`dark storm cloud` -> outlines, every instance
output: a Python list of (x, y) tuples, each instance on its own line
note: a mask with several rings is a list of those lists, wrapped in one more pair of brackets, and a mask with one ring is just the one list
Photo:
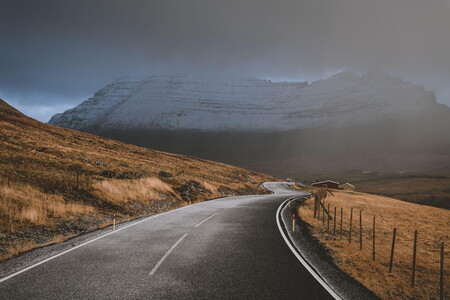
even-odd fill
[(249, 76), (288, 77), (305, 76), (313, 78), (330, 71), (350, 68), (359, 72), (374, 68), (396, 74), (442, 91), (445, 99), (446, 84), (450, 78), (450, 0), (343, 0), (215, 1), (211, 0), (197, 1), (190, 0), (136, 1), (91, 0), (87, 1), (0, 1), (0, 93), (19, 96), (21, 103), (36, 102), (30, 95), (37, 94), (50, 96), (69, 102), (78, 97), (77, 102), (114, 78), (125, 76), (143, 76), (154, 73), (207, 73)]

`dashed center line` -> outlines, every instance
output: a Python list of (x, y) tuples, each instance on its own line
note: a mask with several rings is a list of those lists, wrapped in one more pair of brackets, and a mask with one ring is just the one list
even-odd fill
[(237, 203), (237, 204), (230, 206), (224, 209), (225, 210), (235, 207), (240, 204), (242, 203)]
[(205, 222), (211, 218), (218, 214), (219, 213), (216, 213), (208, 217), (193, 227), (197, 228), (198, 227)]
[(176, 247), (188, 234), (186, 233), (172, 246), (158, 262), (154, 267), (149, 274), (149, 275), (153, 275), (157, 271), (160, 266), (164, 261)]

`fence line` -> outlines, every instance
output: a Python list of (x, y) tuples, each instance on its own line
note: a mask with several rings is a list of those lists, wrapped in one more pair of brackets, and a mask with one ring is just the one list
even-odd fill
[[(377, 225), (376, 216), (372, 216), (372, 228), (367, 226), (365, 231), (370, 233), (364, 235), (364, 220), (363, 211), (359, 208), (359, 250), (365, 253), (374, 261), (379, 261), (382, 265), (385, 259), (387, 259), (388, 265), (386, 272), (400, 278), (408, 278), (411, 294), (414, 299), (426, 295), (427, 298), (443, 300), (450, 299), (450, 271), (448, 261), (448, 251), (446, 251), (444, 242), (440, 242), (438, 246), (434, 247), (419, 239), (419, 232), (415, 229), (414, 234), (406, 238), (412, 244), (404, 245), (405, 233), (400, 231), (401, 236), (399, 236), (399, 232), (395, 226), (390, 233), (385, 231), (377, 232)], [(319, 223), (322, 223), (323, 229), (322, 233), (331, 235), (336, 240), (341, 240), (347, 233), (349, 247), (352, 243), (353, 225), (353, 213), (354, 207), (350, 207), (348, 231), (344, 230), (344, 208), (327, 203), (326, 209), (324, 199), (317, 208), (315, 215)], [(390, 254), (379, 257), (377, 254), (377, 244), (390, 242)], [(406, 274), (395, 266), (406, 265), (407, 263), (410, 273)], [(364, 239), (372, 239), (372, 247), (364, 248)], [(406, 246), (410, 251), (407, 256), (401, 254)], [(340, 215), (339, 228), (337, 227), (338, 209), (340, 209)], [(420, 253), (426, 253), (431, 251), (431, 255), (425, 256)], [(386, 237), (378, 239), (378, 235)], [(330, 221), (333, 227), (330, 231)], [(331, 214), (331, 208), (333, 208), (333, 214)], [(325, 224), (325, 216), (328, 220)], [(399, 244), (403, 240), (403, 244)], [(399, 249), (403, 246), (403, 250)]]

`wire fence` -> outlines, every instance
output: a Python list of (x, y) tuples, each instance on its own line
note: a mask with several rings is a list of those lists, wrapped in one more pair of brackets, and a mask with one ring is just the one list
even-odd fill
[(314, 207), (314, 225), (318, 234), (328, 241), (334, 241), (336, 248), (344, 249), (348, 254), (345, 259), (353, 260), (361, 270), (368, 270), (372, 267), (372, 272), (383, 272), (386, 279), (386, 298), (433, 299), (450, 299), (450, 245), (444, 243), (449, 237), (441, 237), (423, 233), (419, 231), (414, 231), (385, 226), (388, 222), (381, 216), (369, 215), (353, 207), (344, 207), (334, 206), (332, 202), (327, 203), (323, 200), (316, 200)]

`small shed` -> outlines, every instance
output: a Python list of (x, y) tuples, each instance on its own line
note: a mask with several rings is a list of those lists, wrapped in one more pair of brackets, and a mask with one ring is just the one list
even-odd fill
[(325, 180), (325, 181), (316, 182), (311, 184), (311, 186), (318, 187), (334, 189), (338, 189), (339, 185), (339, 182), (337, 182), (329, 180)]
[(345, 183), (339, 186), (340, 189), (349, 191), (353, 191), (355, 190), (355, 186), (347, 182), (348, 183)]

